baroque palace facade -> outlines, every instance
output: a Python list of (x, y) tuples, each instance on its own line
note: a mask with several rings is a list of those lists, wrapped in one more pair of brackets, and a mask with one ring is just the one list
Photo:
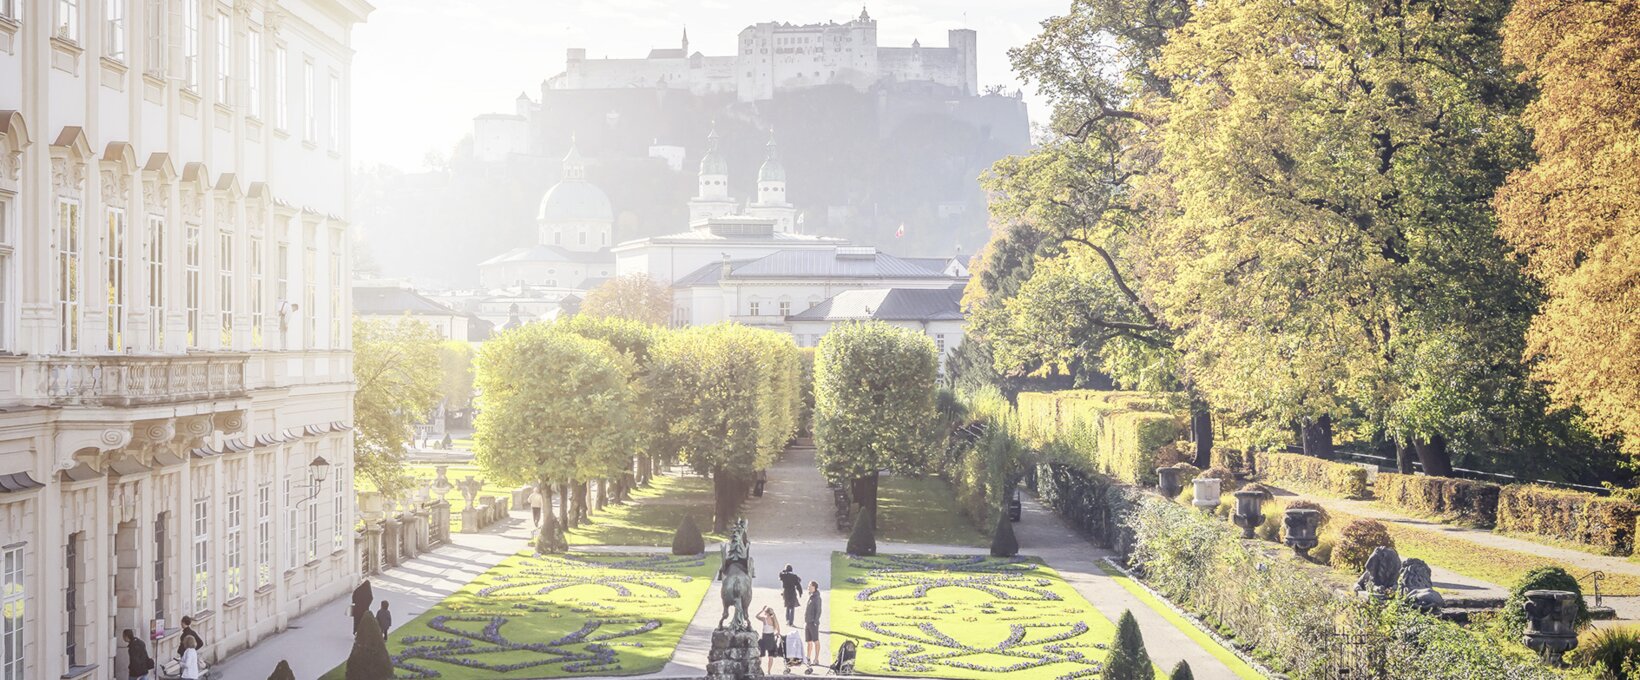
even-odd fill
[(353, 537), (349, 232), (347, 221), (350, 31), (374, 9), (362, 0), (0, 0), (0, 599), (0, 680), (125, 677), (124, 628), (146, 637), (156, 660), (175, 655), (180, 617), (192, 615), (212, 660), (285, 628), (292, 618), (353, 588), (361, 571)]

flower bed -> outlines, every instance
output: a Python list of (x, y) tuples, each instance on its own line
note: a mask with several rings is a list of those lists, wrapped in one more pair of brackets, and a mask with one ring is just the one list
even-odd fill
[(880, 555), (863, 559), (838, 553), (833, 556), (831, 622), (835, 640), (854, 639), (860, 642), (857, 669), (866, 674), (948, 678), (993, 678), (1006, 673), (1026, 673), (1022, 677), (1065, 680), (1098, 676), (1115, 628), (1054, 571), (1033, 558), (996, 558), (981, 556)]
[[(716, 557), (676, 557), (669, 555), (595, 555), (537, 556), (525, 553), (511, 557), (392, 634), (387, 645), (400, 680), (484, 680), (641, 674), (659, 670), (668, 660), (708, 589), (717, 561)], [(324, 677), (328, 680), (343, 678), (341, 667)]]

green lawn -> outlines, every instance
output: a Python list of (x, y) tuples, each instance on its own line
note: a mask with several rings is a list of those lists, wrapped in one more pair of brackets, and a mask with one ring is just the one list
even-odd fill
[[(668, 661), (711, 584), (718, 557), (676, 557), (669, 555), (580, 554), (542, 557), (523, 552), (502, 562), (391, 635), (387, 645), (397, 670), (396, 679), (498, 680), (585, 676), (634, 675), (659, 671)], [(324, 676), (324, 680), (343, 680), (346, 670), (340, 666)]]
[(1106, 656), (1116, 628), (1056, 573), (1036, 558), (997, 558), (978, 556), (883, 555), (862, 559), (835, 552), (833, 559), (830, 631), (833, 658), (842, 641), (853, 638), (859, 646), (856, 669), (865, 674), (987, 680), (1018, 673), (1020, 678), (1093, 677)]
[(1246, 680), (1261, 680), (1265, 676), (1153, 594), (1147, 589), (1116, 569), (1101, 561), (1097, 565), (1105, 574), (1194, 641), (1215, 658), (1224, 664), (1239, 678)]
[(989, 546), (989, 537), (976, 530), (958, 509), (952, 489), (945, 480), (933, 477), (915, 477), (885, 476), (879, 481), (877, 541), (977, 547)]
[(707, 540), (721, 540), (723, 536), (710, 533), (714, 508), (711, 481), (700, 476), (656, 476), (649, 487), (633, 490), (631, 502), (609, 506), (591, 514), (592, 521), (566, 533), (570, 545), (655, 546), (670, 546), (675, 532), (685, 515), (691, 515)]

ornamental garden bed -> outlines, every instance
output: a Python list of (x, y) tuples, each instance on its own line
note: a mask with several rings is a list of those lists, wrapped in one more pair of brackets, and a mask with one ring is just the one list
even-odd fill
[[(712, 582), (717, 556), (678, 557), (667, 554), (578, 554), (545, 557), (522, 552), (501, 563), (390, 635), (387, 645), (399, 680), (494, 680), (586, 676), (634, 675), (659, 671), (669, 659)], [(325, 680), (341, 680), (345, 674), (340, 666), (324, 676)]]
[(1035, 557), (999, 558), (984, 556), (880, 555), (873, 557), (853, 557), (837, 552), (833, 557), (831, 611), (832, 657), (844, 640), (853, 639), (859, 645), (856, 669), (864, 674), (963, 679), (987, 679), (1018, 672), (1021, 677), (1063, 680), (1098, 677), (1116, 628), (1056, 573)]

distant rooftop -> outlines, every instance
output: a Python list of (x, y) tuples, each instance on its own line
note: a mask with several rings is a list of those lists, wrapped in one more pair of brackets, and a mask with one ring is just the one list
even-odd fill
[(851, 320), (920, 321), (962, 320), (961, 298), (964, 286), (954, 285), (943, 289), (878, 288), (846, 291), (825, 300), (804, 311), (788, 317), (792, 321), (846, 321)]

